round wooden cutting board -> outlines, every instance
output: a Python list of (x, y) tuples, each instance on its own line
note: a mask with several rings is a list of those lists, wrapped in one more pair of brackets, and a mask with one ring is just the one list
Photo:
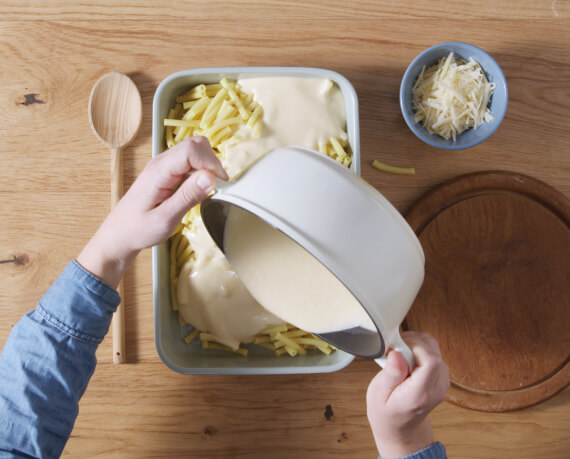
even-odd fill
[(438, 340), (444, 360), (449, 364), (452, 384), (447, 396), (448, 401), (467, 408), (494, 412), (516, 410), (541, 402), (565, 388), (570, 380), (570, 201), (558, 191), (533, 178), (514, 173), (493, 171), (464, 175), (441, 185), (430, 191), (412, 207), (406, 217), (422, 243), (426, 259), (426, 277), (421, 290), (404, 323), (404, 328), (428, 332)]

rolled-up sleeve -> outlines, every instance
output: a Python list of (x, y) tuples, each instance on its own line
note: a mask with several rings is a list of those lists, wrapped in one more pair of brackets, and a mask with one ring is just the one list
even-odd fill
[(78, 403), (95, 369), (96, 361), (95, 354), (97, 347), (108, 331), (112, 316), (120, 301), (118, 293), (72, 260), (47, 291), (34, 310), (25, 315), (14, 327), (0, 356), (0, 457), (35, 457), (48, 458), (59, 457), (71, 432), (78, 413)]

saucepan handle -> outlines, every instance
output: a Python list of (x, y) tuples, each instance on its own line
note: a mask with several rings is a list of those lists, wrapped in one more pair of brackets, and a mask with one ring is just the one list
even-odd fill
[[(415, 367), (415, 359), (413, 354), (411, 350), (403, 340), (398, 331), (393, 337), (389, 346), (389, 349), (395, 350), (399, 352), (403, 355), (407, 362), (410, 370), (410, 373)], [(384, 356), (375, 360), (383, 369), (387, 362), (387, 355)]]

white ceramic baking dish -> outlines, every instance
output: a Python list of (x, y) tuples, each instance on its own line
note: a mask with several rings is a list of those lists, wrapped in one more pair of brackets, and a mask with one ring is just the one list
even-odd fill
[[(340, 370), (349, 364), (353, 359), (352, 355), (339, 350), (328, 356), (317, 352), (292, 358), (287, 355), (277, 357), (269, 350), (253, 345), (245, 345), (249, 350), (248, 357), (217, 350), (202, 350), (199, 341), (187, 345), (182, 339), (192, 328), (187, 326), (181, 327), (178, 322), (177, 312), (172, 311), (169, 290), (169, 259), (168, 242), (153, 247), (153, 291), (155, 330), (155, 340), (157, 351), (164, 363), (173, 370), (185, 374), (285, 374), (330, 372)], [(156, 156), (166, 149), (164, 137), (163, 121), (169, 110), (175, 103), (175, 98), (197, 84), (218, 83), (222, 78), (239, 79), (251, 77), (276, 77), (329, 78), (340, 88), (345, 101), (348, 137), (353, 156), (351, 169), (356, 173), (360, 174), (360, 147), (358, 101), (355, 89), (347, 79), (338, 73), (326, 69), (287, 67), (228, 67), (185, 70), (168, 76), (158, 87), (155, 94), (153, 104), (152, 155)]]

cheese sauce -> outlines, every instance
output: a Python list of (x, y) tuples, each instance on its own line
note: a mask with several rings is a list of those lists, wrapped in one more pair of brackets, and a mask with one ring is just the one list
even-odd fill
[(237, 207), (231, 207), (228, 215), (224, 237), (224, 246), (227, 256), (254, 297), (267, 309), (276, 315), (304, 330), (316, 333), (324, 333), (350, 329), (359, 326), (374, 331), (376, 327), (361, 305), (345, 286), (323, 265), (309, 253), (286, 235), (252, 214)]
[[(339, 88), (327, 79), (280, 77), (265, 77), (237, 80), (243, 90), (252, 93), (263, 110), (263, 126), (260, 138), (251, 140), (251, 129), (243, 125), (236, 134), (246, 140), (226, 149), (221, 161), (232, 181), (271, 149), (294, 144), (314, 149), (331, 138), (345, 136), (346, 118), (344, 100)], [(180, 273), (177, 293), (180, 313), (186, 322), (215, 336), (216, 340), (235, 349), (241, 343), (251, 342), (255, 334), (268, 326), (278, 324), (288, 320), (283, 317), (278, 318), (263, 307), (252, 297), (209, 235), (200, 217), (196, 217), (197, 230), (190, 241), (196, 258), (195, 262)]]
[(206, 331), (215, 336), (217, 341), (234, 349), (238, 349), (240, 342), (249, 342), (261, 329), (284, 322), (265, 309), (252, 297), (231, 267), (223, 254), (217, 247), (204, 226), (202, 219), (197, 218), (197, 231), (190, 233), (190, 243), (193, 247), (196, 259), (192, 265), (184, 268), (180, 274), (177, 295), (180, 312), (185, 321), (202, 331)]
[[(346, 136), (346, 119), (344, 98), (339, 88), (327, 79), (279, 77), (267, 78), (238, 79), (243, 91), (253, 94), (255, 99), (263, 108), (263, 125), (260, 138), (246, 140), (226, 149), (225, 157), (222, 162), (230, 178), (234, 179), (264, 154), (275, 148), (291, 145), (298, 145), (314, 149), (318, 148), (319, 143), (326, 143), (330, 138)], [(238, 136), (242, 135), (247, 139), (250, 129), (243, 125), (237, 132)]]

